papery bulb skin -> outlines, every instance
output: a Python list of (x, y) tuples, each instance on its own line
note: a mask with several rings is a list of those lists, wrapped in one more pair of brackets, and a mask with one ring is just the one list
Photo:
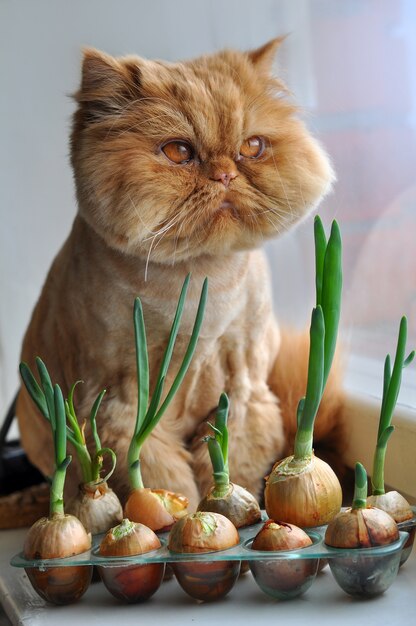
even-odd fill
[[(91, 536), (76, 517), (66, 514), (56, 514), (49, 518), (41, 518), (30, 528), (25, 540), (23, 553), (27, 560), (63, 558), (78, 555), (90, 549), (91, 545)], [(63, 605), (75, 602), (85, 593), (89, 586), (91, 580), (93, 567), (87, 566), (63, 566), (49, 567), (42, 571), (36, 568), (24, 568), (35, 591), (45, 600), (53, 604)]]
[(222, 514), (230, 520), (236, 528), (240, 528), (254, 524), (261, 520), (261, 511), (258, 503), (255, 497), (246, 489), (231, 482), (225, 495), (217, 496), (215, 494), (216, 490), (215, 486), (211, 487), (208, 493), (200, 502), (197, 508), (198, 511), (214, 512)]
[(133, 521), (142, 523), (154, 531), (168, 531), (180, 519), (189, 514), (187, 509), (189, 502), (185, 496), (167, 490), (161, 489), (139, 488), (132, 491), (126, 503), (124, 510), (124, 516)]
[(116, 557), (139, 555), (150, 551), (160, 549), (161, 543), (157, 535), (151, 529), (140, 523), (131, 521), (125, 518), (122, 523), (108, 531), (102, 540), (100, 544), (99, 552), (101, 556)]
[(396, 523), (390, 515), (376, 508), (351, 508), (339, 513), (328, 525), (325, 534), (325, 543), (331, 547), (344, 548), (367, 548), (391, 544), (399, 539), (399, 532)]
[(258, 533), (253, 541), (252, 550), (269, 551), (275, 551), (300, 549), (312, 545), (312, 541), (308, 535), (300, 528), (292, 524), (277, 522), (269, 519)]
[(407, 500), (402, 495), (396, 491), (390, 491), (380, 495), (372, 495), (367, 498), (367, 504), (372, 507), (383, 510), (387, 513), (394, 519), (397, 524), (413, 518), (413, 512), (411, 507)]
[(234, 525), (223, 515), (213, 512), (196, 512), (198, 513), (188, 515), (177, 522), (170, 532), (168, 546), (171, 551), (183, 553), (194, 553), (214, 551), (227, 549), (236, 545), (239, 543), (239, 535)]
[(266, 480), (265, 495), (265, 506), (267, 513), (270, 518), (294, 524), (303, 528), (311, 528), (329, 523), (341, 509), (342, 499), (342, 490), (338, 479), (330, 466), (313, 454), (310, 459), (300, 462), (297, 468), (292, 456), (276, 463)]
[(81, 484), (77, 493), (68, 503), (66, 507), (67, 512), (77, 517), (88, 531), (93, 535), (105, 532), (110, 528), (123, 520), (123, 512), (121, 504), (117, 496), (113, 490), (109, 488), (106, 482)]
[[(414, 516), (412, 508), (406, 499), (396, 491), (390, 491), (384, 494), (369, 496), (367, 499), (367, 504), (374, 507), (382, 510), (387, 513), (399, 524), (412, 520)], [(400, 566), (404, 564), (411, 554), (416, 534), (416, 526), (412, 521), (412, 525), (405, 525), (404, 529), (410, 534), (403, 548), (400, 560)]]
[(201, 553), (201, 561), (183, 562), (173, 562), (172, 567), (179, 584), (190, 596), (198, 600), (205, 601), (216, 600), (224, 596), (232, 589), (238, 577), (240, 570), (240, 561), (218, 561), (204, 562), (203, 553), (227, 549), (239, 544), (239, 536), (237, 530), (229, 519), (222, 515), (214, 512), (197, 512), (180, 520), (175, 524), (170, 532), (168, 546), (172, 552), (181, 553)]
[[(303, 593), (310, 587), (314, 580), (318, 569), (319, 559), (284, 559), (267, 561), (265, 556), (265, 560), (250, 561), (250, 568), (258, 585), (266, 594), (279, 599), (290, 599)], [(252, 550), (268, 552), (301, 550), (310, 546), (313, 542), (303, 530), (292, 524), (268, 520), (255, 537), (251, 546)]]
[[(99, 573), (106, 587), (114, 597), (128, 603), (136, 603), (145, 601), (157, 591), (163, 579), (165, 568), (165, 563), (150, 563), (146, 564), (135, 564), (116, 567), (98, 566)], [(120, 525), (109, 530), (101, 542), (99, 550), (100, 557), (119, 557), (140, 555), (161, 548), (160, 540), (154, 532), (143, 524), (124, 519)]]

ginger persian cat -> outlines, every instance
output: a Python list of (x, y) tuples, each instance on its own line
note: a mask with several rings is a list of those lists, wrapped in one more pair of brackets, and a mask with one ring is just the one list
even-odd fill
[[(206, 422), (224, 389), (230, 397), (230, 467), (232, 480), (260, 495), (264, 477), (274, 461), (287, 452), (293, 438), (297, 400), (304, 394), (308, 341), (291, 338), (283, 351), (278, 326), (273, 314), (268, 272), (260, 243), (285, 231), (307, 215), (329, 189), (333, 176), (327, 157), (300, 120), (282, 82), (270, 73), (279, 38), (248, 53), (227, 50), (178, 64), (130, 56), (116, 59), (90, 48), (85, 52), (71, 139), (71, 155), (79, 208), (71, 234), (53, 263), (24, 339), (22, 358), (33, 367), (36, 354), (42, 357), (54, 378), (66, 392), (75, 380), (84, 379), (76, 398), (80, 417), (86, 417), (99, 390), (108, 389), (98, 417), (103, 446), (115, 448), (119, 461), (111, 484), (124, 497), (128, 491), (126, 455), (135, 422), (137, 394), (132, 315), (134, 296), (141, 296), (148, 336), (151, 381), (155, 378), (184, 277), (193, 272), (181, 329), (170, 370), (172, 380), (190, 333), (203, 278), (209, 276), (208, 305), (197, 350), (183, 385), (169, 409), (142, 449), (143, 476), (146, 486), (167, 488), (187, 494), (193, 506), (212, 480), (206, 444), (200, 441)], [(49, 427), (22, 388), (19, 395), (17, 409), (23, 445), (31, 461), (46, 474), (51, 470)], [(330, 385), (317, 425), (316, 442), (336, 453), (339, 445), (339, 397)]]

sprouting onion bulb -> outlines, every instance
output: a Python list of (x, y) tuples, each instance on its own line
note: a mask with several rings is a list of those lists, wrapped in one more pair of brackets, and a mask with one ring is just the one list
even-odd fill
[(310, 346), (306, 395), (299, 402), (297, 413), (297, 429), (294, 446), (294, 454), (276, 463), (266, 480), (265, 497), (265, 507), (270, 518), (292, 523), (302, 527), (311, 527), (326, 524), (335, 516), (340, 509), (342, 501), (341, 487), (335, 474), (328, 464), (316, 457), (313, 452), (313, 427), (329, 374), (335, 351), (340, 314), (342, 283), (342, 247), (340, 231), (337, 222), (333, 221), (329, 241), (327, 242), (321, 219), (317, 216), (314, 223), (315, 237), (316, 281), (316, 306), (312, 313), (310, 332)]
[[(319, 560), (310, 558), (301, 558), (301, 554), (295, 559), (261, 560), (250, 561), (250, 568), (257, 583), (264, 592), (273, 597), (284, 599), (295, 597), (305, 592), (312, 583), (317, 572)], [(251, 546), (252, 550), (268, 552), (276, 552), (296, 550), (301, 550), (312, 545), (312, 540), (303, 530), (292, 524), (268, 520), (255, 537)]]
[[(53, 559), (73, 556), (86, 551), (91, 547), (91, 537), (77, 518), (64, 512), (63, 494), (66, 471), (71, 459), (66, 452), (66, 427), (64, 402), (61, 390), (58, 385), (52, 386), (46, 385), (45, 397), (48, 407), (53, 437), (55, 460), (55, 469), (50, 490), (50, 513), (48, 518), (41, 518), (30, 528), (25, 541), (23, 550), (25, 558), (29, 560), (40, 559)], [(67, 604), (76, 601), (84, 594), (88, 587), (92, 576), (92, 566), (55, 566), (41, 570), (37, 568), (26, 567), (26, 572), (33, 587), (40, 596), (47, 601), (54, 604)]]
[[(65, 404), (65, 410), (67, 421), (66, 430), (68, 439), (73, 446), (81, 468), (82, 480), (78, 492), (69, 502), (66, 508), (68, 512), (76, 516), (82, 523), (87, 530), (93, 534), (104, 532), (122, 519), (122, 507), (116, 494), (108, 486), (107, 481), (111, 476), (116, 466), (116, 455), (112, 449), (102, 447), (97, 430), (96, 417), (106, 390), (100, 393), (93, 404), (89, 419), (92, 434), (96, 450), (92, 456), (86, 444), (85, 433), (85, 423), (80, 427), (75, 411), (73, 399), (75, 389), (80, 380), (72, 386)], [(41, 359), (37, 356), (36, 364), (41, 384), (40, 387), (26, 362), (20, 364), (20, 373), (27, 390), (35, 404), (46, 419), (51, 422), (50, 408), (47, 400), (52, 384), (48, 369)], [(110, 456), (112, 465), (105, 477), (100, 476), (105, 455)]]
[(238, 544), (239, 540), (239, 535), (234, 525), (224, 516), (220, 514), (212, 512), (198, 512), (193, 514), (189, 514), (178, 522), (170, 531), (168, 546), (171, 551), (182, 553), (194, 553), (207, 552), (227, 549)]
[(213, 469), (214, 484), (210, 489), (207, 494), (200, 502), (198, 506), (198, 511), (210, 511), (220, 513), (226, 517), (238, 528), (257, 523), (261, 518), (261, 512), (258, 502), (250, 492), (240, 486), (230, 482), (228, 462), (228, 435), (227, 422), (229, 407), (228, 396), (224, 392), (220, 398), (214, 425), (209, 424), (215, 435), (204, 438), (208, 445), (208, 449)]
[[(163, 579), (165, 568), (165, 563), (147, 563), (107, 567), (103, 565), (98, 567), (100, 575), (107, 589), (118, 599), (131, 603), (140, 602), (146, 600), (157, 591)], [(123, 519), (119, 525), (109, 530), (101, 542), (99, 550), (100, 557), (120, 557), (141, 555), (154, 550), (158, 550), (161, 546), (160, 540), (152, 530), (142, 524)]]
[[(212, 552), (231, 548), (239, 543), (238, 531), (229, 519), (222, 515), (214, 512), (198, 512), (194, 514), (189, 514), (177, 522), (170, 531), (168, 544), (169, 550), (173, 553), (190, 553), (194, 554)], [(240, 571), (240, 561), (236, 560), (222, 561), (224, 560), (200, 561), (175, 562), (171, 564), (176, 577), (182, 588), (193, 598), (204, 601), (215, 600), (227, 594), (235, 584)]]
[(379, 509), (367, 505), (367, 474), (361, 463), (357, 463), (355, 469), (355, 486), (353, 503), (351, 508), (341, 512), (328, 524), (325, 535), (325, 543), (331, 547), (344, 548), (365, 548), (386, 545), (398, 540), (399, 536), (397, 525), (391, 516)]
[(162, 417), (181, 384), (190, 365), (196, 346), (205, 311), (208, 286), (208, 279), (204, 280), (193, 329), (180, 367), (168, 392), (162, 401), (164, 386), (179, 329), (190, 279), (189, 274), (184, 281), (165, 351), (162, 359), (152, 397), (149, 392), (149, 368), (146, 333), (141, 301), (137, 297), (134, 304), (134, 322), (138, 391), (138, 405), (136, 422), (128, 453), (129, 478), (132, 491), (125, 506), (125, 516), (134, 521), (143, 523), (155, 531), (167, 530), (179, 519), (187, 514), (188, 499), (184, 496), (164, 489), (150, 489), (144, 487), (141, 473), (140, 458), (142, 446)]
[(373, 470), (371, 479), (372, 487), (372, 495), (368, 497), (367, 502), (371, 505), (383, 510), (392, 516), (397, 523), (413, 518), (413, 512), (410, 505), (404, 497), (396, 491), (385, 492), (384, 477), (384, 469), (387, 444), (390, 437), (395, 429), (391, 424), (400, 389), (403, 369), (413, 361), (415, 354), (413, 350), (406, 358), (407, 326), (407, 317), (402, 317), (400, 324), (398, 340), (393, 368), (392, 371), (390, 355), (386, 356), (384, 367), (383, 392), (376, 447), (373, 460)]

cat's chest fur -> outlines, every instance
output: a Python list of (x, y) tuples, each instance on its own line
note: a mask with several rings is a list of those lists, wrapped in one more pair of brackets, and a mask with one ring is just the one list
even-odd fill
[[(89, 356), (101, 372), (102, 385), (111, 389), (114, 385), (129, 404), (137, 394), (136, 369), (133, 333), (133, 301), (139, 295), (142, 302), (147, 335), (151, 383), (155, 381), (173, 319), (182, 282), (187, 273), (191, 271), (191, 280), (177, 341), (166, 383), (167, 390), (179, 368), (194, 321), (203, 280), (208, 275), (209, 285), (207, 306), (195, 355), (183, 385), (164, 419), (177, 422), (177, 428), (183, 438), (189, 437), (195, 429), (195, 423), (201, 420), (215, 407), (220, 393), (225, 389), (233, 390), (234, 400), (247, 398), (256, 382), (266, 380), (278, 347), (278, 332), (272, 313), (267, 268), (263, 253), (255, 250), (215, 258), (203, 257), (191, 263), (181, 263), (169, 266), (151, 263), (147, 268), (144, 260), (128, 257), (110, 249), (79, 217), (70, 239), (72, 266), (67, 268), (70, 280), (77, 283), (77, 290), (85, 294), (83, 313), (90, 316), (85, 325), (91, 329)], [(69, 309), (68, 329), (76, 324), (82, 313), (76, 309)], [(98, 291), (94, 286), (98, 267), (101, 287)], [(270, 344), (265, 348), (264, 335), (270, 334)], [(64, 285), (66, 280), (64, 271), (61, 276)], [(90, 275), (89, 268), (94, 268)]]

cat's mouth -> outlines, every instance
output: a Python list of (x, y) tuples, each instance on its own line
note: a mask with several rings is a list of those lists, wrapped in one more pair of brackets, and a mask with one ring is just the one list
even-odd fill
[(228, 211), (234, 218), (238, 218), (238, 211), (234, 203), (229, 200), (225, 200), (220, 203), (218, 210), (220, 212)]
[(232, 202), (228, 201), (229, 200), (225, 200), (220, 204), (219, 209), (231, 209), (235, 208)]

